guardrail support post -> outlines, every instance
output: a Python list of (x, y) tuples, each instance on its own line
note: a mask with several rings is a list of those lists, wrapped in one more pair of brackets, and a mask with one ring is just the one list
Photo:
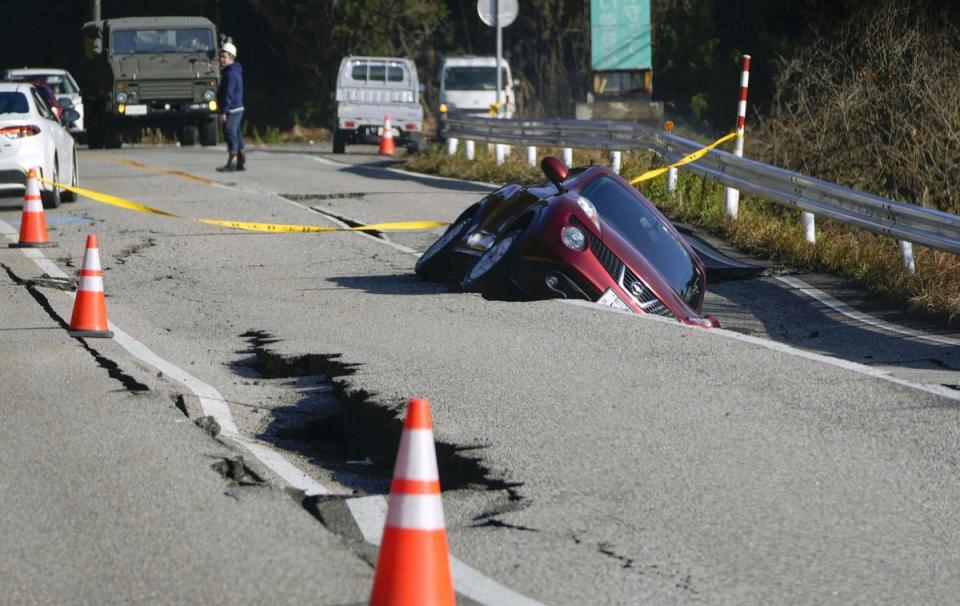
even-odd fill
[(912, 242), (900, 240), (899, 243), (900, 254), (905, 268), (910, 275), (916, 275), (916, 270), (913, 252)]
[(529, 165), (535, 167), (537, 159), (537, 148), (534, 146), (527, 146), (527, 161)]
[(814, 214), (807, 212), (802, 212), (802, 223), (805, 240), (811, 244), (816, 244), (816, 239), (815, 218)]
[(667, 183), (668, 191), (673, 192), (675, 191), (677, 186), (678, 180), (678, 169), (674, 167), (670, 167), (667, 172)]
[[(751, 58), (750, 55), (742, 55), (742, 67), (740, 93), (740, 97), (738, 105), (738, 110), (736, 131), (738, 135), (736, 139), (734, 154), (738, 157), (743, 157), (745, 120), (750, 62)], [(739, 191), (729, 187), (725, 187), (725, 195), (726, 211), (728, 216), (735, 219), (738, 215)], [(811, 214), (810, 220), (810, 224), (813, 225), (813, 218)]]
[(622, 152), (618, 151), (611, 151), (611, 168), (615, 173), (620, 174), (622, 166)]
[(447, 149), (448, 155), (452, 156), (456, 154), (458, 146), (458, 139), (454, 137), (447, 138)]
[(499, 166), (503, 164), (505, 160), (505, 145), (497, 143), (495, 146), (495, 154), (496, 164)]
[(563, 149), (563, 160), (567, 167), (572, 167), (573, 163), (573, 149), (568, 147)]
[(472, 162), (475, 158), (475, 142), (472, 140), (467, 140), (465, 143), (466, 158)]

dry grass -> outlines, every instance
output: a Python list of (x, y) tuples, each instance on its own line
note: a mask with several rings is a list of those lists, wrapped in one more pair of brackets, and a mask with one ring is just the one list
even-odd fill
[[(739, 219), (732, 221), (725, 215), (723, 185), (681, 172), (676, 192), (667, 191), (665, 176), (640, 184), (638, 188), (672, 220), (696, 225), (724, 238), (743, 251), (769, 258), (780, 264), (800, 269), (833, 273), (853, 278), (866, 290), (904, 308), (916, 316), (954, 326), (960, 326), (960, 256), (915, 246), (916, 277), (904, 270), (895, 240), (817, 218), (817, 244), (812, 246), (804, 240), (799, 212), (750, 196), (741, 197)], [(406, 165), (411, 170), (465, 179), (502, 183), (509, 182), (531, 183), (543, 180), (540, 171), (526, 164), (524, 148), (516, 147), (503, 166), (497, 167), (492, 154), (478, 144), (476, 161), (467, 161), (461, 150), (452, 158), (439, 148), (410, 158)], [(652, 153), (623, 154), (622, 175), (629, 180), (660, 163)], [(598, 151), (575, 150), (574, 165), (607, 164), (606, 155)], [(549, 152), (560, 156), (560, 150), (537, 149), (540, 157)]]

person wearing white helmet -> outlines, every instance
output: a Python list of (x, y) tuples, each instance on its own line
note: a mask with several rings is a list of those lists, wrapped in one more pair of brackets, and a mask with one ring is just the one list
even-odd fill
[(220, 108), (220, 120), (224, 125), (224, 131), (227, 142), (228, 152), (228, 160), (226, 165), (217, 169), (219, 171), (243, 171), (246, 167), (244, 145), (241, 128), (241, 124), (244, 111), (243, 102), (243, 82), (242, 67), (240, 63), (236, 62), (237, 47), (229, 40), (221, 46), (219, 59), (222, 70), (222, 76), (218, 93)]

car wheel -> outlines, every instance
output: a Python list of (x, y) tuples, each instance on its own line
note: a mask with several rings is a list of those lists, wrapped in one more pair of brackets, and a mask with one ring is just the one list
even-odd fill
[(193, 125), (185, 125), (180, 128), (179, 136), (179, 140), (182, 146), (192, 146), (196, 144), (198, 136), (198, 128)]
[(524, 230), (516, 229), (501, 235), (470, 269), (462, 280), (461, 284), (462, 290), (482, 293), (486, 298), (511, 300), (519, 298), (521, 293), (511, 278), (509, 268), (510, 263)]
[[(61, 203), (61, 193), (59, 187), (54, 187), (49, 190), (45, 189), (41, 189), (41, 197), (43, 208), (58, 208)], [(53, 174), (50, 179), (55, 182), (59, 182), (59, 174), (58, 161), (55, 157)]]
[(219, 126), (217, 118), (210, 118), (203, 123), (200, 132), (200, 142), (202, 146), (214, 146), (218, 144)]
[(421, 256), (416, 263), (415, 270), (418, 276), (427, 281), (444, 281), (452, 278), (454, 269), (451, 264), (451, 253), (463, 236), (479, 207), (475, 206), (462, 213), (458, 219), (448, 227), (444, 234), (429, 247)]
[[(74, 151), (72, 158), (72, 176), (70, 185), (75, 188), (79, 186), (78, 165), (76, 155), (76, 151)], [(61, 197), (62, 201), (67, 202), (75, 202), (78, 197), (76, 193), (69, 190), (63, 190)]]
[(333, 154), (341, 154), (345, 153), (346, 138), (346, 134), (342, 130), (335, 128), (333, 135)]

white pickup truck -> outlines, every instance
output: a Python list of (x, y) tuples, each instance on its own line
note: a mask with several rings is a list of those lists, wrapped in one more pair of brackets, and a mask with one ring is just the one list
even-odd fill
[(419, 100), (422, 91), (414, 62), (405, 58), (350, 56), (342, 59), (337, 80), (336, 98), (337, 104), (337, 121), (333, 135), (333, 153), (344, 153), (346, 143), (376, 143), (383, 129), (385, 118), (389, 115), (394, 136), (400, 145), (406, 146), (410, 152), (423, 150), (425, 144), (422, 132), (423, 110)]

